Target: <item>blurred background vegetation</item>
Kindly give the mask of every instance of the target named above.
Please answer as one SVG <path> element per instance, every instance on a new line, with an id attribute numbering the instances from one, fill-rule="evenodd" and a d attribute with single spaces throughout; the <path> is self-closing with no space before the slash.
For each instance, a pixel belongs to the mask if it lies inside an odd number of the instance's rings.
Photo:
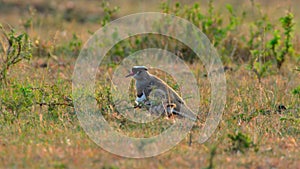
<path id="1" fill-rule="evenodd" d="M 253 0 L 243 1 L 228 0 L 224 1 L 219 0 L 195 1 L 190 0 L 186 1 L 149 1 L 119 1 L 113 0 L 108 3 L 103 1 L 95 1 L 91 0 L 87 1 L 80 0 L 74 1 L 49 1 L 35 0 L 24 2 L 15 0 L 1 0 L 0 3 L 1 22 L 3 26 L 14 28 L 21 32 L 26 32 L 31 38 L 34 48 L 33 52 L 35 56 L 40 56 L 55 55 L 60 57 L 69 56 L 76 57 L 82 46 L 87 40 L 92 33 L 108 22 L 122 16 L 133 13 L 147 11 L 153 11 L 170 13 L 188 19 L 197 26 L 204 32 L 217 48 L 219 53 L 225 63 L 250 61 L 250 67 L 254 67 L 256 58 L 261 55 L 266 58 L 274 57 L 276 63 L 279 68 L 283 59 L 284 61 L 286 55 L 297 55 L 299 39 L 297 33 L 300 28 L 298 22 L 294 22 L 299 18 L 299 12 L 293 8 L 300 2 L 290 1 L 283 2 L 274 0 L 257 2 Z M 128 53 L 119 53 L 127 51 L 123 45 L 117 54 L 128 55 Z M 142 38 L 138 38 L 140 43 L 149 43 Z M 140 48 L 141 44 L 133 44 L 132 48 Z M 183 53 L 184 57 L 194 57 L 189 53 Z M 282 23 L 287 21 L 291 19 L 290 23 Z M 283 24 L 290 24 L 286 28 Z M 285 43 L 289 43 L 290 46 L 284 45 Z M 287 29 L 291 29 L 287 35 Z M 193 58 L 185 58 L 189 61 Z M 183 51 L 187 49 L 179 49 Z"/>

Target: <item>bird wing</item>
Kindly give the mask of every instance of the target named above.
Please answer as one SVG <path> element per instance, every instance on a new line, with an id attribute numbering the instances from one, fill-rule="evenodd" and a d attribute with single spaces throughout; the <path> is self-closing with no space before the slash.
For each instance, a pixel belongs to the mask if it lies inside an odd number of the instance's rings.
<path id="1" fill-rule="evenodd" d="M 147 99 L 148 97 L 149 96 L 151 92 L 155 87 L 150 81 L 147 81 L 143 83 L 136 83 L 136 87 L 137 97 L 142 97 L 143 95 L 144 93 Z"/>
<path id="2" fill-rule="evenodd" d="M 176 91 L 167 84 L 162 80 L 159 78 L 155 76 L 152 77 L 156 79 L 155 82 L 156 83 L 158 83 L 154 85 L 157 86 L 160 88 L 160 87 L 165 88 L 165 89 L 168 93 L 168 95 L 172 101 L 173 100 L 176 101 L 181 104 L 185 104 L 183 100 Z"/>

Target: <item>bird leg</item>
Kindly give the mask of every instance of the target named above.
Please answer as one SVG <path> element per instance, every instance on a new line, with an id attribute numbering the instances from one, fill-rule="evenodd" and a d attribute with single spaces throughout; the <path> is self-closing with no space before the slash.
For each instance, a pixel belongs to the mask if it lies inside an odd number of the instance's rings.
<path id="1" fill-rule="evenodd" d="M 176 107 L 176 104 L 170 103 L 166 103 L 168 104 L 163 104 L 164 106 L 164 111 L 167 117 L 168 116 L 169 117 L 173 115 L 173 112 Z"/>

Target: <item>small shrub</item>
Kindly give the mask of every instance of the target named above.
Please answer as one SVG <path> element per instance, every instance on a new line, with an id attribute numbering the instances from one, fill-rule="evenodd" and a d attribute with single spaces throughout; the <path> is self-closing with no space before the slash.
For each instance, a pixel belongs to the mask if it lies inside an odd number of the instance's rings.
<path id="1" fill-rule="evenodd" d="M 240 152 L 245 153 L 245 150 L 247 150 L 251 148 L 254 148 L 255 151 L 259 151 L 258 150 L 256 146 L 253 142 L 250 137 L 245 134 L 239 132 L 236 134 L 228 134 L 228 137 L 231 141 L 231 145 L 230 150 L 234 151 L 235 152 Z"/>
<path id="2" fill-rule="evenodd" d="M 1 100 L 1 108 L 5 109 L 7 113 L 6 114 L 7 117 L 12 116 L 18 118 L 21 113 L 30 113 L 32 106 L 34 103 L 34 94 L 32 88 L 29 86 L 23 86 L 19 84 L 14 84 L 16 85 L 13 85 L 11 90 L 0 90 Z"/>
<path id="3" fill-rule="evenodd" d="M 75 34 L 73 34 L 72 38 L 68 45 L 68 49 L 70 49 L 72 51 L 73 55 L 77 56 L 79 53 L 81 49 L 82 45 L 82 40 Z"/>
<path id="4" fill-rule="evenodd" d="M 112 20 L 112 16 L 119 11 L 119 7 L 110 8 L 110 5 L 108 1 L 102 1 L 102 2 L 101 6 L 104 12 L 104 15 L 102 19 L 101 20 L 101 26 L 104 26 Z"/>
<path id="5" fill-rule="evenodd" d="M 213 169 L 215 166 L 213 162 L 214 157 L 216 156 L 216 152 L 217 148 L 218 147 L 214 146 L 211 148 L 209 160 L 209 165 L 203 169 Z"/>
<path id="6" fill-rule="evenodd" d="M 11 66 L 16 65 L 16 64 L 23 60 L 29 60 L 32 56 L 32 46 L 31 42 L 27 33 L 22 33 L 19 35 L 17 35 L 15 30 L 14 29 L 10 29 L 10 31 L 7 31 L 0 23 L 0 29 L 1 33 L 3 33 L 5 42 L 0 46 L 2 48 L 0 55 L 1 62 L 0 63 L 0 84 L 5 84 L 6 82 L 7 73 Z M 5 45 L 3 44 L 7 44 L 7 46 Z"/>
<path id="7" fill-rule="evenodd" d="M 295 95 L 299 96 L 300 98 L 300 86 L 296 87 L 296 88 L 292 90 L 292 94 Z"/>
<path id="8" fill-rule="evenodd" d="M 280 35 L 278 30 L 275 30 L 274 32 L 273 39 L 269 42 L 270 46 L 270 49 L 275 58 L 278 70 L 279 69 L 280 69 L 283 63 L 286 59 L 286 55 L 293 52 L 292 37 L 293 32 L 295 23 L 294 22 L 294 15 L 290 12 L 288 12 L 285 16 L 280 18 L 281 25 L 284 31 L 283 36 L 283 43 L 282 45 L 280 39 L 281 41 Z"/>
<path id="9" fill-rule="evenodd" d="M 33 27 L 33 22 L 35 15 L 36 17 L 36 11 L 37 13 L 36 9 L 31 6 L 29 6 L 28 11 L 29 16 L 23 19 L 22 20 L 23 27 L 24 27 L 27 33 L 29 30 L 30 29 L 34 28 Z"/>

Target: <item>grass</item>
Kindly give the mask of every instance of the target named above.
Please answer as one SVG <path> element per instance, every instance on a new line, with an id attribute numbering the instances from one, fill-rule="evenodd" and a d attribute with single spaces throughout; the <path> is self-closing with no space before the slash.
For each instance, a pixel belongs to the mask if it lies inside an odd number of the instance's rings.
<path id="1" fill-rule="evenodd" d="M 197 134 L 206 118 L 203 117 L 196 123 L 191 132 L 183 141 L 169 151 L 158 156 L 144 159 L 133 159 L 120 157 L 105 151 L 95 144 L 86 134 L 81 127 L 74 111 L 71 94 L 72 76 L 77 55 L 84 43 L 93 32 L 106 22 L 119 16 L 136 11 L 131 5 L 121 2 L 119 12 L 114 11 L 114 0 L 110 6 L 92 0 L 89 4 L 83 1 L 72 2 L 68 1 L 55 1 L 49 2 L 37 0 L 30 1 L 30 9 L 24 2 L 1 0 L 0 5 L 1 22 L 8 32 L 8 24 L 17 29 L 13 38 L 24 33 L 32 40 L 32 58 L 12 64 L 7 70 L 5 76 L 5 84 L 0 87 L 0 168 L 143 168 L 147 165 L 151 168 L 284 168 L 297 168 L 300 164 L 300 153 L 299 149 L 300 133 L 300 96 L 299 87 L 300 83 L 299 56 L 298 12 L 294 8 L 295 25 L 292 40 L 284 41 L 284 28 L 281 27 L 279 18 L 287 15 L 283 10 L 286 4 L 275 4 L 262 2 L 262 8 L 248 8 L 245 4 L 250 2 L 239 3 L 234 1 L 222 2 L 215 1 L 212 5 L 214 9 L 211 19 L 208 14 L 208 3 L 201 2 L 199 7 L 195 6 L 193 1 L 186 3 L 182 2 L 176 9 L 176 4 L 168 4 L 165 8 L 159 3 L 149 2 L 150 8 L 157 11 L 169 9 L 170 14 L 177 10 L 179 16 L 186 17 L 201 13 L 204 17 L 198 20 L 194 18 L 194 22 L 207 28 L 207 33 L 222 56 L 223 63 L 229 68 L 226 72 L 227 84 L 227 101 L 222 120 L 213 136 L 204 144 L 197 144 Z M 163 43 L 168 42 L 170 51 L 175 52 L 180 48 L 179 54 L 188 64 L 197 78 L 201 95 L 200 112 L 204 115 L 209 111 L 210 97 L 210 85 L 202 65 L 195 60 L 192 52 L 176 40 L 163 37 L 151 36 L 148 40 L 142 35 L 123 41 L 111 50 L 107 63 L 118 62 L 132 52 L 151 46 L 163 46 Z M 135 137 L 149 137 L 159 133 L 165 128 L 172 124 L 172 121 L 162 118 L 155 122 L 143 125 L 133 123 L 123 118 L 115 109 L 110 97 L 109 80 L 99 74 L 96 92 L 96 98 L 105 117 L 117 131 Z M 265 52 L 271 48 L 267 45 L 270 40 L 274 40 L 273 30 L 264 32 L 264 37 L 260 31 L 261 25 L 271 24 L 278 29 L 282 48 L 278 45 L 276 50 L 286 52 L 284 62 L 278 70 L 276 59 L 271 53 Z M 107 65 L 103 64 L 99 71 L 107 70 L 109 74 L 113 74 L 116 64 Z M 230 7 L 222 9 L 222 3 L 230 3 L 234 13 L 230 13 Z M 6 38 L 1 34 L 0 45 L 7 46 Z M 248 17 L 242 23 L 242 10 L 247 11 Z M 260 23 L 255 23 L 249 19 L 253 16 L 259 18 Z M 260 10 L 270 18 L 265 20 L 257 11 Z M 292 50 L 285 50 L 284 46 L 292 42 Z M 212 30 L 219 32 L 220 37 L 214 37 Z M 0 47 L 1 60 L 5 55 L 4 50 Z M 164 78 L 165 74 L 158 72 L 153 72 Z M 249 31 L 249 27 L 253 27 L 253 37 Z M 275 16 L 271 6 L 278 10 Z M 139 3 L 142 8 L 147 2 Z M 217 20 L 222 20 L 222 24 L 218 24 Z M 207 24 L 211 21 L 217 24 Z M 249 44 L 251 37 L 253 41 Z M 5 63 L 3 59 L 0 64 Z M 240 6 L 244 7 L 236 10 Z"/>

